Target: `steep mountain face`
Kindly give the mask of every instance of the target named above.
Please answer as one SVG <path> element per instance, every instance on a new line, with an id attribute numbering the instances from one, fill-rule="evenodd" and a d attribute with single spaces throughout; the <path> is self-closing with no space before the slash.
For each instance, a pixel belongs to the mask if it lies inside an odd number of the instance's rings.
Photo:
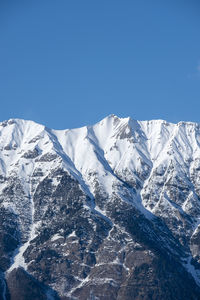
<path id="1" fill-rule="evenodd" d="M 200 124 L 181 122 L 175 125 L 162 120 L 148 121 L 136 121 L 129 118 L 123 119 L 111 115 L 95 125 L 71 130 L 52 130 L 33 122 L 15 119 L 0 123 L 0 267 L 0 300 L 73 299 L 101 299 L 105 300 L 154 299 L 200 299 Z"/>

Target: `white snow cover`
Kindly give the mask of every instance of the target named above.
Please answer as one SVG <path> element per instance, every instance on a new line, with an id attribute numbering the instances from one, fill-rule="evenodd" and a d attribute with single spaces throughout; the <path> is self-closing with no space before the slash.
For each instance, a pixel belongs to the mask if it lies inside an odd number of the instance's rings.
<path id="1" fill-rule="evenodd" d="M 32 121 L 28 121 L 17 119 L 10 120 L 0 123 L 0 170 L 2 174 L 8 174 L 15 169 L 15 164 L 23 159 L 23 154 L 29 151 L 37 150 L 41 156 L 47 153 L 57 153 L 63 156 L 65 167 L 78 176 L 81 174 L 86 177 L 88 173 L 98 169 L 99 176 L 106 175 L 117 170 L 121 171 L 126 168 L 130 171 L 134 171 L 141 166 L 141 159 L 151 167 L 160 164 L 160 162 L 168 161 L 173 151 L 173 159 L 178 162 L 198 158 L 200 153 L 200 133 L 199 124 L 186 122 L 181 122 L 177 124 L 168 123 L 162 120 L 144 121 L 136 121 L 129 118 L 119 118 L 114 115 L 110 115 L 93 126 L 86 126 L 78 129 L 62 130 L 52 130 L 47 128 Z M 19 171 L 30 175 L 33 167 L 24 163 Z"/>
<path id="2" fill-rule="evenodd" d="M 168 123 L 162 120 L 144 121 L 136 121 L 129 118 L 119 118 L 113 114 L 92 126 L 86 126 L 78 129 L 58 130 L 52 130 L 34 122 L 17 119 L 13 119 L 0 123 L 0 175 L 8 176 L 14 172 L 23 180 L 27 195 L 29 192 L 29 179 L 36 167 L 41 169 L 48 174 L 52 166 L 61 165 L 73 175 L 80 183 L 86 192 L 91 195 L 94 189 L 94 185 L 90 175 L 96 176 L 108 194 L 112 193 L 113 185 L 117 181 L 116 175 L 125 174 L 127 179 L 137 178 L 137 172 L 150 170 L 152 174 L 156 168 L 156 171 L 168 168 L 171 161 L 178 166 L 176 170 L 177 174 L 186 172 L 183 165 L 196 160 L 200 157 L 200 129 L 199 124 L 186 122 L 181 122 L 177 124 Z M 46 164 L 38 160 L 32 159 L 26 159 L 26 155 L 37 150 L 39 158 L 47 154 L 58 155 L 58 159 L 50 162 Z M 1 189 L 5 188 L 2 184 Z M 148 183 L 148 179 L 144 186 Z"/>
<path id="3" fill-rule="evenodd" d="M 61 165 L 73 175 L 80 183 L 85 191 L 91 195 L 94 189 L 94 176 L 96 176 L 108 194 L 112 194 L 113 186 L 117 180 L 116 175 L 125 174 L 127 179 L 137 178 L 137 172 L 150 170 L 152 175 L 155 169 L 162 171 L 163 168 L 168 168 L 172 160 L 177 167 L 176 172 L 181 174 L 187 171 L 182 169 L 187 162 L 197 160 L 200 156 L 200 129 L 199 124 L 186 122 L 181 122 L 177 124 L 168 123 L 162 120 L 144 121 L 138 121 L 127 118 L 119 118 L 115 115 L 111 115 L 92 126 L 86 126 L 78 129 L 56 130 L 52 130 L 34 122 L 17 119 L 13 119 L 0 123 L 0 175 L 8 176 L 14 172 L 24 181 L 24 186 L 29 194 L 29 179 L 36 167 L 41 167 L 44 173 L 48 174 L 52 166 Z M 47 154 L 57 154 L 59 159 L 51 161 L 46 164 L 34 159 L 26 159 L 26 154 L 37 150 L 39 158 Z M 148 185 L 148 178 L 144 185 Z M 5 188 L 2 184 L 1 189 Z"/>

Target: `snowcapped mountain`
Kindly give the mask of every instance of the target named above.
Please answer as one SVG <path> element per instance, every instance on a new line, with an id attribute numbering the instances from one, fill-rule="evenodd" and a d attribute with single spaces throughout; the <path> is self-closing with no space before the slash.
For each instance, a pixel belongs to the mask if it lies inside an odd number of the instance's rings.
<path id="1" fill-rule="evenodd" d="M 0 281 L 0 299 L 22 300 L 41 299 L 115 299 L 119 300 L 138 299 L 200 299 L 200 124 L 185 122 L 174 124 L 162 120 L 140 121 L 110 115 L 95 125 L 69 130 L 52 130 L 34 122 L 14 119 L 0 123 Z"/>

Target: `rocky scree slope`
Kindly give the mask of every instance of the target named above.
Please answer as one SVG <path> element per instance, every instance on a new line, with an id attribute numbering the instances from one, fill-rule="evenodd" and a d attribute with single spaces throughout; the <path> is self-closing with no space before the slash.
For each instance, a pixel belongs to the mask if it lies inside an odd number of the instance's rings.
<path id="1" fill-rule="evenodd" d="M 126 118 L 122 119 L 111 115 L 94 125 L 72 130 L 52 130 L 31 121 L 13 119 L 0 123 L 0 275 L 0 299 L 20 300 L 55 299 L 103 299 L 107 300 L 152 299 L 200 299 L 200 128 L 200 124 L 181 122 L 175 125 L 162 120 L 146 121 L 137 121 Z"/>

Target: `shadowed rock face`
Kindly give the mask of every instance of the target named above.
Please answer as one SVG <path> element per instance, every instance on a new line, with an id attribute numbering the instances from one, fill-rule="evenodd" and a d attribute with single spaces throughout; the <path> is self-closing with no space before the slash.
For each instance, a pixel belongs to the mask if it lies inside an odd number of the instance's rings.
<path id="1" fill-rule="evenodd" d="M 10 299 L 23 300 L 28 300 L 26 299 L 35 300 L 45 300 L 47 299 L 44 287 L 35 279 L 22 269 L 23 268 L 17 268 L 19 269 L 14 269 L 9 275 L 7 279 L 9 295 Z"/>
<path id="2" fill-rule="evenodd" d="M 181 133 L 175 137 L 173 126 L 159 121 L 154 131 L 152 123 L 141 124 L 129 119 L 127 124 L 114 115 L 96 125 L 80 130 L 80 144 L 78 131 L 56 133 L 37 125 L 23 123 L 26 129 L 16 127 L 19 121 L 5 122 L 0 126 L 0 131 L 9 130 L 10 126 L 17 129 L 16 140 L 8 142 L 9 131 L 1 135 L 5 140 L 0 157 L 0 227 L 0 300 L 62 299 L 101 300 L 163 299 L 168 300 L 200 299 L 200 203 L 199 180 L 200 160 L 192 156 L 197 150 L 181 150 L 189 135 L 185 133 L 185 127 L 177 126 Z M 162 150 L 173 154 L 166 154 L 165 160 L 152 158 L 154 154 Z M 198 128 L 188 124 L 190 134 L 194 128 L 197 137 Z M 102 140 L 99 131 L 105 127 L 106 134 Z M 126 151 L 122 152 L 124 143 L 128 145 Z M 27 136 L 27 132 L 32 132 L 32 126 L 35 126 L 34 132 Z M 111 153 L 117 157 L 116 165 Z M 184 142 L 178 144 L 180 136 Z M 104 142 L 108 144 L 107 148 L 102 146 Z M 167 133 L 163 142 L 161 137 Z M 192 159 L 185 154 L 188 151 Z M 111 131 L 109 123 L 114 127 Z M 16 134 L 11 130 L 13 138 Z"/>
<path id="3" fill-rule="evenodd" d="M 53 298 L 64 299 L 111 299 L 198 299 L 200 291 L 193 278 L 182 265 L 180 259 L 185 257 L 185 248 L 174 236 L 162 220 L 156 218 L 152 221 L 148 220 L 144 215 L 131 204 L 126 202 L 119 197 L 114 196 L 106 201 L 104 207 L 107 217 L 103 215 L 94 209 L 95 199 L 91 199 L 82 191 L 78 182 L 62 170 L 56 170 L 54 173 L 43 179 L 37 187 L 33 197 L 35 208 L 34 216 L 35 222 L 39 222 L 37 229 L 37 234 L 24 252 L 24 257 L 27 269 L 16 268 L 7 275 L 7 299 L 47 299 L 48 287 L 51 288 Z M 10 248 L 5 248 L 5 253 L 10 252 Z M 52 185 L 57 177 L 57 185 Z M 52 292 L 57 291 L 57 296 Z"/>

